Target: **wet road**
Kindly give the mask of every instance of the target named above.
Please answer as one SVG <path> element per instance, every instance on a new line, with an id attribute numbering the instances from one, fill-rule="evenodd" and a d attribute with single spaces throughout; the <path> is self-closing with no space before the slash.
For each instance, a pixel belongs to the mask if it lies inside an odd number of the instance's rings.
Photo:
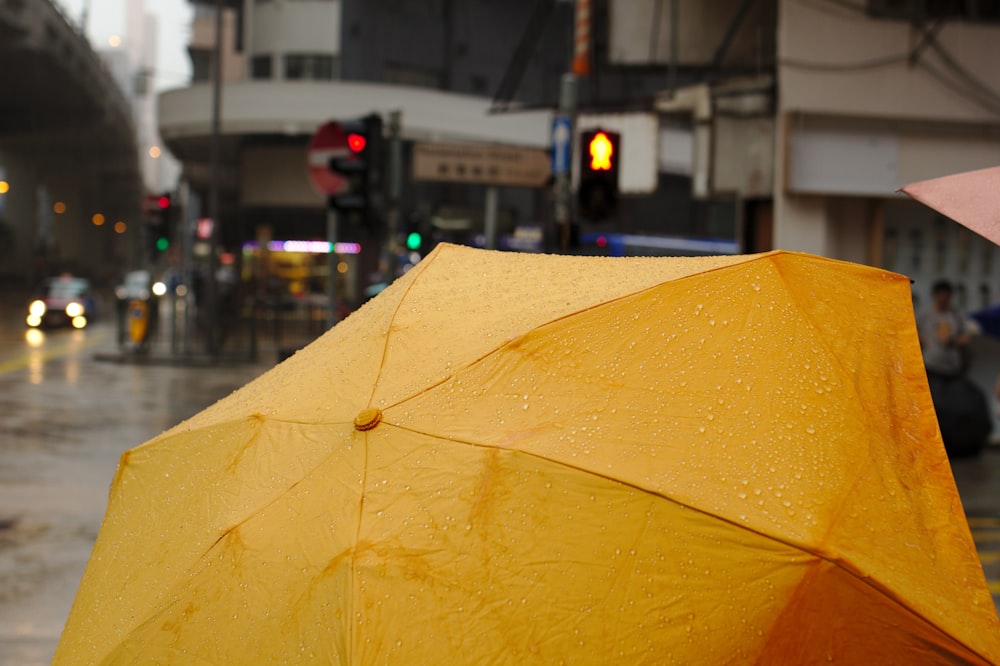
<path id="1" fill-rule="evenodd" d="M 116 351 L 115 335 L 110 323 L 99 323 L 83 331 L 58 330 L 26 339 L 24 327 L 8 317 L 0 327 L 0 664 L 32 665 L 49 663 L 101 522 L 109 486 L 120 454 L 194 414 L 268 368 L 248 365 L 219 368 L 119 364 L 95 360 L 95 353 Z"/>
<path id="2" fill-rule="evenodd" d="M 109 323 L 99 323 L 84 331 L 55 331 L 29 338 L 16 316 L 0 317 L 0 663 L 27 666 L 49 663 L 103 516 L 108 489 L 120 454 L 194 414 L 268 369 L 266 364 L 211 367 L 118 364 L 95 360 L 95 354 L 116 351 L 114 330 Z M 979 458 L 953 462 L 954 473 L 995 599 L 1000 595 L 1000 447 L 992 448 Z"/>

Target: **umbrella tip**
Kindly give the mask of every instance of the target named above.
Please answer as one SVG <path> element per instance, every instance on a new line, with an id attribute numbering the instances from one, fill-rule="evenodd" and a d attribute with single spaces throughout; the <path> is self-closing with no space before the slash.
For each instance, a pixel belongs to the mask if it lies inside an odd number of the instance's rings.
<path id="1" fill-rule="evenodd" d="M 361 411 L 355 418 L 354 423 L 355 429 L 359 431 L 365 431 L 373 429 L 381 422 L 382 412 L 376 408 L 369 408 Z"/>

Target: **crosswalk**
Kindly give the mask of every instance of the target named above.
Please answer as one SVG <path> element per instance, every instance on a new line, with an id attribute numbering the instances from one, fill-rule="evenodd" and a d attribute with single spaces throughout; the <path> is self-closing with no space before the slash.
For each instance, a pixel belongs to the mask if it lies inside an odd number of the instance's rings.
<path id="1" fill-rule="evenodd" d="M 996 604 L 1000 609 L 1000 516 L 969 516 L 968 521 L 972 534 L 987 580 L 988 585 Z"/>

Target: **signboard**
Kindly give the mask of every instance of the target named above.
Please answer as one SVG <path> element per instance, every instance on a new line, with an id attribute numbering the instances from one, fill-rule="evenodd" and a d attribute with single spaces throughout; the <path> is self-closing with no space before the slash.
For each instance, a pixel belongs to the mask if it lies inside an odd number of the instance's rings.
<path id="1" fill-rule="evenodd" d="M 552 148 L 552 173 L 556 175 L 568 173 L 571 169 L 572 139 L 572 119 L 568 116 L 557 116 L 553 119 L 551 140 Z"/>
<path id="2" fill-rule="evenodd" d="M 484 144 L 462 144 L 416 143 L 414 147 L 412 165 L 413 179 L 418 180 L 459 183 L 470 183 L 501 186 L 515 186 L 536 187 L 545 185 L 551 175 L 550 157 L 547 150 L 531 148 L 522 148 Z"/>
<path id="3" fill-rule="evenodd" d="M 308 174 L 312 185 L 321 195 L 333 195 L 342 194 L 350 188 L 347 179 L 330 170 L 329 166 L 331 158 L 344 157 L 350 153 L 347 144 L 347 134 L 337 122 L 327 122 L 319 127 L 312 137 L 307 149 L 307 160 Z"/>

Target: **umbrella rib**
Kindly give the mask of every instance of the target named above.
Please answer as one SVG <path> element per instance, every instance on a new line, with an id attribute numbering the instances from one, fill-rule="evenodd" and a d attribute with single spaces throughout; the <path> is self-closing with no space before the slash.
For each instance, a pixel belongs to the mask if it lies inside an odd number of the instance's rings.
<path id="1" fill-rule="evenodd" d="M 420 271 L 406 287 L 390 317 L 385 334 L 381 356 L 377 373 L 371 384 L 371 388 L 366 405 L 370 405 L 380 384 L 388 352 L 391 334 L 393 325 L 403 305 L 407 301 L 407 297 L 413 288 L 420 280 L 441 253 L 436 252 L 421 261 L 418 266 Z"/>

